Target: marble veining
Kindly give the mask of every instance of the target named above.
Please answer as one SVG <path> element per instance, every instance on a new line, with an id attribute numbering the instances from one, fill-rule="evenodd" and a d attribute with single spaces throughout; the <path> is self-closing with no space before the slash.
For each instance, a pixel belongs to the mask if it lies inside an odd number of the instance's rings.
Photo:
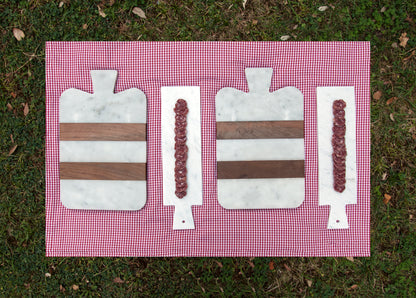
<path id="1" fill-rule="evenodd" d="M 202 205 L 202 197 L 203 193 L 202 182 L 201 138 L 200 94 L 200 87 L 186 86 L 161 87 L 161 124 L 162 146 L 163 178 L 163 205 L 174 205 L 175 209 L 173 225 L 173 229 L 195 229 L 191 206 L 194 205 Z M 187 117 L 187 144 L 188 148 L 187 171 L 187 180 L 188 186 L 187 195 L 181 199 L 177 198 L 175 194 L 175 178 L 174 173 L 175 163 L 174 152 L 174 141 L 175 135 L 174 131 L 175 125 L 175 114 L 173 110 L 176 102 L 179 98 L 186 100 L 189 111 Z"/>
<path id="2" fill-rule="evenodd" d="M 60 161 L 63 162 L 129 162 L 133 163 L 146 162 L 146 141 L 60 141 Z"/>
<path id="3" fill-rule="evenodd" d="M 221 206 L 227 209 L 257 209 L 280 208 L 295 208 L 300 206 L 304 199 L 304 178 L 282 178 L 276 179 L 273 178 L 269 179 L 222 179 L 218 180 L 218 199 Z M 287 200 L 289 196 L 291 200 Z"/>
<path id="4" fill-rule="evenodd" d="M 120 181 L 98 180 L 60 180 L 60 186 L 61 202 L 66 208 L 75 209 L 104 210 L 128 210 L 132 211 L 141 209 L 146 203 L 146 190 L 146 181 Z"/>
<path id="5" fill-rule="evenodd" d="M 356 122 L 355 118 L 356 112 L 354 87 L 317 87 L 317 105 L 318 127 L 318 149 L 319 171 L 319 205 L 330 205 L 331 207 L 327 228 L 332 229 L 344 229 L 349 228 L 348 220 L 345 210 L 347 204 L 357 204 L 357 183 L 356 160 Z M 336 192 L 333 187 L 333 173 L 332 146 L 331 142 L 332 136 L 333 117 L 332 108 L 333 100 L 342 99 L 346 102 L 345 114 L 346 126 L 345 142 L 347 151 L 346 162 L 346 189 L 341 193 Z"/>
<path id="6" fill-rule="evenodd" d="M 298 138 L 300 139 L 233 139 L 217 140 L 217 161 L 259 160 L 304 160 L 304 139 Z"/>

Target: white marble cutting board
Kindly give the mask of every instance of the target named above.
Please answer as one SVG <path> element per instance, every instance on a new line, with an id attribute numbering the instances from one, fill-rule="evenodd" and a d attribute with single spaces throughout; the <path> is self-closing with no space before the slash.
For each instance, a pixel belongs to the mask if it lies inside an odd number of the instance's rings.
<path id="1" fill-rule="evenodd" d="M 249 89 L 248 93 L 232 88 L 223 88 L 216 94 L 216 123 L 223 122 L 262 121 L 303 121 L 303 94 L 296 87 L 284 87 L 273 92 L 269 91 L 273 72 L 273 68 L 246 68 L 245 73 Z M 300 177 L 282 178 L 218 179 L 218 200 L 221 206 L 227 209 L 257 209 L 280 208 L 295 208 L 301 205 L 305 198 L 304 176 Z M 304 160 L 304 139 L 302 130 L 302 137 L 298 138 L 234 139 L 217 139 L 216 145 L 217 149 L 217 162 L 230 162 L 240 161 L 243 166 L 245 161 L 261 160 L 265 161 Z"/>
<path id="2" fill-rule="evenodd" d="M 65 90 L 60 97 L 59 110 L 60 123 L 146 123 L 147 107 L 146 96 L 141 90 L 134 88 L 114 94 L 114 88 L 117 77 L 117 70 L 91 70 L 91 75 L 93 86 L 92 94 L 73 88 Z M 68 208 L 73 209 L 108 210 L 139 210 L 145 205 L 147 196 L 146 181 L 130 180 L 102 180 L 96 179 L 92 180 L 78 179 L 60 179 L 60 198 L 63 205 Z M 83 163 L 87 162 L 102 163 L 146 163 L 146 141 L 64 141 L 60 140 L 60 156 L 61 168 L 63 163 Z"/>

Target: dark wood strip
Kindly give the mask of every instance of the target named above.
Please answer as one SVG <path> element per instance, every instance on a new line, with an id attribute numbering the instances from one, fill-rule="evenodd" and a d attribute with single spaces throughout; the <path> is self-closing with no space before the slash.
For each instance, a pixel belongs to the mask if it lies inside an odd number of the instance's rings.
<path id="1" fill-rule="evenodd" d="M 217 162 L 217 171 L 218 179 L 237 179 L 260 178 L 299 178 L 304 177 L 304 160 L 275 160 L 271 161 L 221 161 Z"/>
<path id="2" fill-rule="evenodd" d="M 234 122 L 216 122 L 217 131 L 216 134 L 217 139 L 258 139 L 285 138 L 304 138 L 304 121 L 236 121 Z"/>
<path id="3" fill-rule="evenodd" d="M 60 123 L 60 140 L 63 141 L 146 141 L 146 123 Z"/>
<path id="4" fill-rule="evenodd" d="M 60 179 L 68 179 L 91 180 L 146 180 L 146 163 L 112 163 L 78 162 L 62 162 L 60 165 Z"/>

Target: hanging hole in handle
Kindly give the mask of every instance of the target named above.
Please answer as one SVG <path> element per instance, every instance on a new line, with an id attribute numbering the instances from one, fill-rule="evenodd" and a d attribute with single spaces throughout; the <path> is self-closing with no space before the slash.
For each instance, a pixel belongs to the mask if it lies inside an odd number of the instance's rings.
<path id="1" fill-rule="evenodd" d="M 340 221 L 341 220 L 336 220 L 336 223 L 339 223 Z"/>
<path id="2" fill-rule="evenodd" d="M 185 223 L 185 220 L 182 220 L 182 223 Z"/>

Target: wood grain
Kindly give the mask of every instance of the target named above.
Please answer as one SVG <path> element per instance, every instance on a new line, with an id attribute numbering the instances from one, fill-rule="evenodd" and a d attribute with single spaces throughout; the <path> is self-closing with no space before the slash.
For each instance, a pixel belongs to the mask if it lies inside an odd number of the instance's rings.
<path id="1" fill-rule="evenodd" d="M 304 160 L 277 160 L 272 161 L 223 161 L 217 162 L 217 171 L 218 179 L 238 179 L 261 178 L 300 178 L 304 177 Z"/>
<path id="2" fill-rule="evenodd" d="M 236 121 L 232 122 L 216 122 L 216 139 L 261 139 L 284 138 L 304 138 L 304 121 Z"/>
<path id="3" fill-rule="evenodd" d="M 60 179 L 68 179 L 91 180 L 146 180 L 146 163 L 101 163 L 95 162 L 62 162 L 60 165 Z"/>
<path id="4" fill-rule="evenodd" d="M 146 141 L 146 123 L 60 123 L 60 140 L 63 141 Z"/>

